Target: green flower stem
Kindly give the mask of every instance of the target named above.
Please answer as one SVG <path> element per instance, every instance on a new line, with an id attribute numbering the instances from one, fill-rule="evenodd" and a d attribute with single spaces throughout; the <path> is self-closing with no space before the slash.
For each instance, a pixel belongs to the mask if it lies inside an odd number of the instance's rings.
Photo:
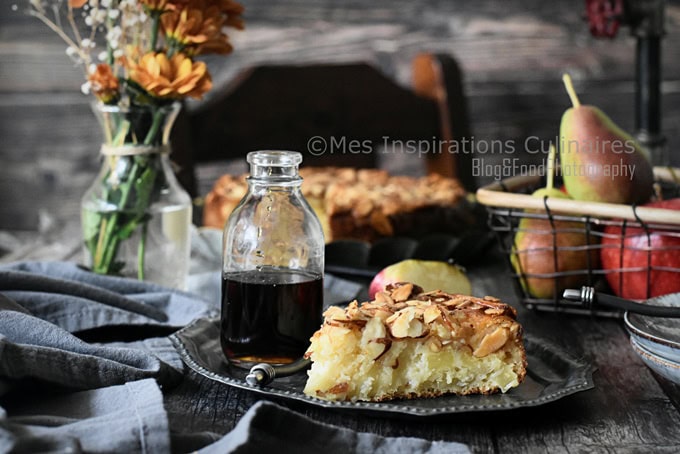
<path id="1" fill-rule="evenodd" d="M 161 11 L 152 11 L 152 20 L 151 43 L 151 51 L 156 52 L 159 31 Z"/>
<path id="2" fill-rule="evenodd" d="M 164 117 L 164 113 L 162 109 L 154 108 L 153 118 L 153 122 L 146 136 L 144 141 L 144 145 L 152 145 L 156 140 L 160 127 L 163 122 Z"/>
<path id="3" fill-rule="evenodd" d="M 104 232 L 104 237 L 102 259 L 100 263 L 94 263 L 95 272 L 108 274 L 120 240 L 117 235 L 114 235 L 114 231 L 118 226 L 118 220 L 120 211 L 124 209 L 127 204 L 134 181 L 138 178 L 139 166 L 135 159 L 130 173 L 130 177 L 126 183 L 122 185 L 120 201 L 118 205 L 119 211 L 114 212 L 109 219 Z M 97 253 L 95 257 L 100 256 Z"/>
<path id="4" fill-rule="evenodd" d="M 148 221 L 148 219 L 143 221 L 140 241 L 138 247 L 138 279 L 143 281 L 144 277 L 145 256 L 146 246 L 146 240 Z M 163 111 L 160 109 L 154 109 L 153 122 L 145 138 L 144 143 L 145 145 L 149 145 L 154 142 L 164 118 Z M 151 180 L 154 181 L 155 177 Z"/>
<path id="5" fill-rule="evenodd" d="M 144 280 L 145 272 L 145 257 L 146 237 L 147 233 L 148 221 L 145 221 L 142 225 L 142 229 L 141 236 L 138 248 L 138 269 L 137 267 L 138 280 Z"/>
<path id="6" fill-rule="evenodd" d="M 118 270 L 121 264 L 116 262 L 116 257 L 121 243 L 132 236 L 139 229 L 140 238 L 137 247 L 137 277 L 142 281 L 145 277 L 145 255 L 147 246 L 148 220 L 147 209 L 153 197 L 153 188 L 157 179 L 158 169 L 155 168 L 154 156 L 133 156 L 126 178 L 121 178 L 118 189 L 114 192 L 109 192 L 104 196 L 116 205 L 116 210 L 108 215 L 102 215 L 99 221 L 98 238 L 93 248 L 93 267 L 95 272 L 103 274 L 110 274 Z M 147 146 L 154 146 L 162 142 L 163 127 L 166 111 L 154 105 L 151 124 L 141 144 Z M 123 121 L 113 139 L 114 144 L 121 145 L 130 127 L 129 122 Z M 116 194 L 114 200 L 109 198 Z"/>

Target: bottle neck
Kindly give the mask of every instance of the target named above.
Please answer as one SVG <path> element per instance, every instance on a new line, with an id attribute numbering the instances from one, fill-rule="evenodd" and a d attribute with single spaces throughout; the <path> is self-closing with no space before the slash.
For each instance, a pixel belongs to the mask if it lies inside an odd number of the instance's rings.
<path id="1" fill-rule="evenodd" d="M 302 179 L 299 175 L 297 166 L 276 166 L 251 164 L 250 169 L 250 175 L 247 180 L 251 188 L 256 189 L 270 187 L 278 187 L 283 189 L 288 188 L 292 189 L 301 187 Z"/>
<path id="2" fill-rule="evenodd" d="M 292 188 L 301 186 L 302 180 L 298 172 L 298 167 L 302 160 L 302 156 L 299 152 L 295 152 L 282 150 L 265 150 L 247 153 L 247 161 L 250 165 L 250 175 L 248 179 L 251 189 L 259 187 L 269 187 Z"/>

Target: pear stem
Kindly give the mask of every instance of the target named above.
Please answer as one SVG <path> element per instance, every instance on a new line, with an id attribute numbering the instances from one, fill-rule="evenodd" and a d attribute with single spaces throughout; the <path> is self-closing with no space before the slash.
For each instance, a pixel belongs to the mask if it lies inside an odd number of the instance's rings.
<path id="1" fill-rule="evenodd" d="M 556 155 L 556 151 L 555 146 L 551 143 L 550 147 L 547 165 L 547 170 L 546 179 L 547 177 L 546 185 L 546 189 L 552 190 L 554 186 L 554 172 Z"/>
<path id="2" fill-rule="evenodd" d="M 575 91 L 573 85 L 572 80 L 569 74 L 565 73 L 562 78 L 567 92 L 574 108 L 578 108 L 581 104 Z"/>

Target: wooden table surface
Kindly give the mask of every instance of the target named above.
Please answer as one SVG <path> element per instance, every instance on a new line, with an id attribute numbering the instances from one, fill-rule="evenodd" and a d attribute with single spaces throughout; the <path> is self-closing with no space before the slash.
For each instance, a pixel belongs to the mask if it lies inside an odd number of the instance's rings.
<path id="1" fill-rule="evenodd" d="M 633 352 L 621 320 L 530 311 L 519 304 L 503 259 L 492 252 L 478 264 L 467 269 L 477 291 L 496 295 L 518 308 L 519 320 L 528 334 L 545 339 L 593 365 L 597 369 L 593 375 L 595 387 L 537 407 L 522 409 L 451 415 L 434 419 L 403 419 L 327 410 L 300 403 L 278 402 L 318 421 L 357 430 L 388 436 L 411 436 L 434 440 L 450 440 L 468 444 L 474 452 L 524 453 L 529 452 L 614 452 L 619 453 L 680 452 L 680 387 L 675 385 L 652 373 Z M 165 403 L 173 433 L 178 434 L 205 431 L 225 433 L 232 429 L 242 416 L 261 396 L 209 380 L 188 370 L 180 386 L 166 392 Z M 0 258 L 2 262 L 19 260 L 48 259 L 79 260 L 78 237 L 71 226 L 50 237 L 21 238 L 25 245 Z M 8 232 L 0 232 L 0 241 L 7 240 Z"/>

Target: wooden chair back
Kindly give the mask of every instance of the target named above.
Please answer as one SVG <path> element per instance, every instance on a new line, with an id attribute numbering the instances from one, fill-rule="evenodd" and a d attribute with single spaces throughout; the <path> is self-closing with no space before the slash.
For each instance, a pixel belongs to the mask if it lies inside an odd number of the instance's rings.
<path id="1" fill-rule="evenodd" d="M 413 89 L 403 88 L 371 66 L 365 63 L 270 66 L 259 66 L 245 71 L 218 94 L 192 111 L 185 110 L 178 120 L 173 131 L 173 158 L 180 167 L 179 178 L 194 196 L 196 186 L 194 169 L 195 163 L 243 158 L 249 151 L 264 149 L 286 149 L 303 152 L 305 165 L 328 165 L 361 167 L 375 167 L 377 155 L 385 144 L 401 146 L 408 141 L 423 141 L 438 146 L 470 136 L 460 68 L 449 55 L 420 54 L 413 61 Z M 475 190 L 470 164 L 463 154 L 450 153 L 448 145 L 427 153 L 427 172 L 459 177 L 469 190 Z"/>

